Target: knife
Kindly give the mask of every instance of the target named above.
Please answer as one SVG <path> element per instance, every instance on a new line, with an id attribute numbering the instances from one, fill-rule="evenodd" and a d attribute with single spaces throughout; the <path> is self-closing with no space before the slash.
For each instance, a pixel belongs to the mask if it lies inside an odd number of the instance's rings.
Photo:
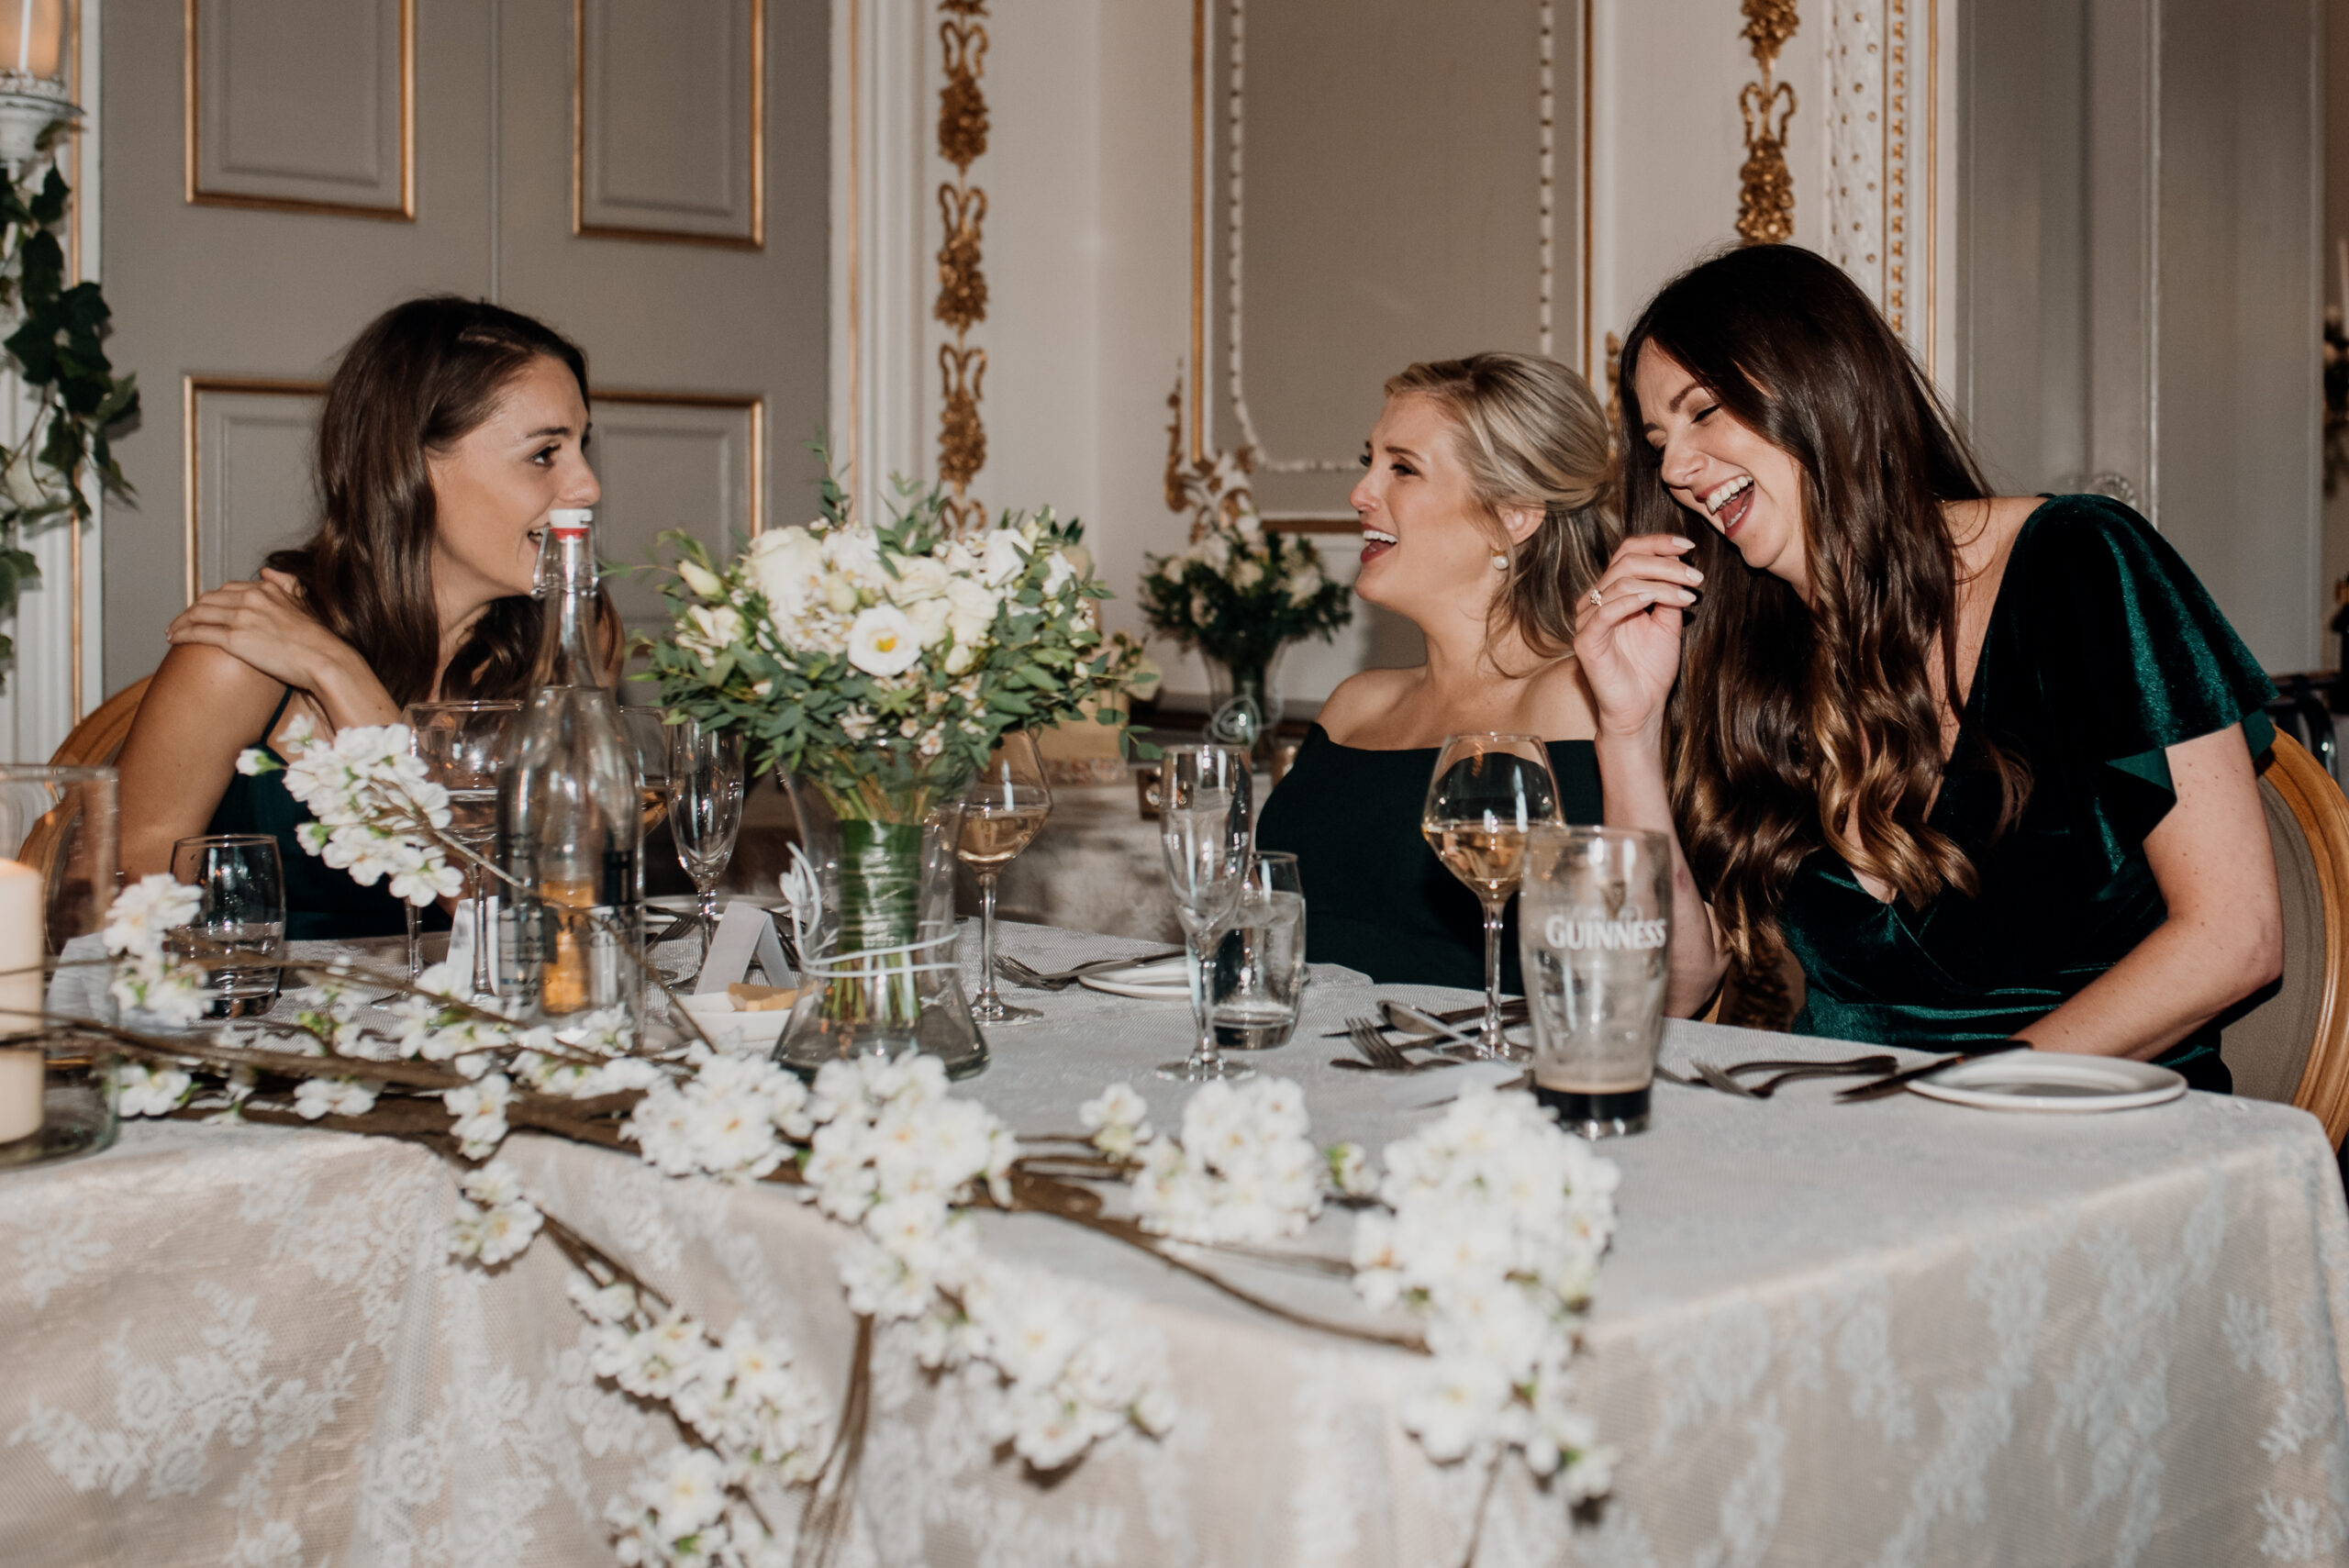
<path id="1" fill-rule="evenodd" d="M 2010 1040 L 1969 1046 L 1943 1055 L 1936 1061 L 1878 1078 L 1842 1092 L 1837 1097 L 1837 1103 L 1854 1103 L 1883 1097 L 1902 1091 L 1912 1082 L 1932 1075 L 1961 1061 L 2032 1048 L 2030 1041 L 2022 1040 Z"/>

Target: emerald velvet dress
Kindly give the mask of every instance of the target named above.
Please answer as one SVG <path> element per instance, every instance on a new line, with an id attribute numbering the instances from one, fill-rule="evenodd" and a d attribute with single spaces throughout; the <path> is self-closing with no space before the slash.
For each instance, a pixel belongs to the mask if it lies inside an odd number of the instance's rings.
<path id="1" fill-rule="evenodd" d="M 286 937 L 290 940 L 340 940 L 404 934 L 406 923 L 402 906 L 383 882 L 362 888 L 344 871 L 332 868 L 299 846 L 297 828 L 314 819 L 308 809 L 290 796 L 282 771 L 261 776 L 234 773 L 206 828 L 206 834 L 262 834 L 278 839 L 287 902 Z M 290 687 L 253 743 L 283 763 L 269 741 L 292 695 Z M 421 910 L 424 929 L 447 929 L 451 917 L 435 905 Z"/>
<path id="2" fill-rule="evenodd" d="M 1308 956 L 1312 962 L 1342 964 L 1386 984 L 1424 984 L 1481 990 L 1484 984 L 1483 913 L 1479 901 L 1440 862 L 1420 833 L 1421 812 L 1439 748 L 1376 751 L 1340 745 L 1315 724 L 1288 772 L 1260 811 L 1257 847 L 1297 853 L 1307 909 Z M 1546 746 L 1565 820 L 1586 824 L 1600 820 L 1599 782 L 1591 741 L 1549 741 Z M 1502 942 L 1504 990 L 1520 990 L 1513 900 Z"/>
<path id="3" fill-rule="evenodd" d="M 1967 851 L 1980 876 L 1975 896 L 1948 889 L 1921 909 L 1876 900 L 1833 851 L 1817 850 L 1800 866 L 1781 909 L 1782 928 L 1809 986 L 1797 1032 L 1937 1050 L 2018 1035 L 2105 972 L 2158 927 L 2166 915 L 2143 842 L 2176 802 L 2165 748 L 2240 724 L 2254 761 L 2266 753 L 2275 733 L 2263 710 L 2271 684 L 2177 553 L 2132 508 L 2101 496 L 2049 497 L 2027 519 L 2013 544 L 1965 705 L 1969 725 L 2028 765 L 2032 784 L 2021 822 L 1995 840 L 2000 786 L 1970 736 L 1960 739 L 1929 821 Z M 2199 1088 L 2228 1089 L 2213 1025 L 2161 1055 Z"/>

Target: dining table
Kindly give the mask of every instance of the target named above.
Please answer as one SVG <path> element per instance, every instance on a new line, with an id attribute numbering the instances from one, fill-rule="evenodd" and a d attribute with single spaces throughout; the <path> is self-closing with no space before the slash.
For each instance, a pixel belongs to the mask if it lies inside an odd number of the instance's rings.
<path id="1" fill-rule="evenodd" d="M 1620 1171 L 1616 1229 L 1575 1364 L 1579 1401 L 1617 1456 L 1607 1496 L 1575 1506 L 1517 1463 L 1431 1462 L 1400 1418 L 1424 1358 L 1272 1316 L 1130 1247 L 1043 1214 L 979 1215 L 985 1248 L 1017 1279 L 1058 1292 L 1166 1384 L 1180 1411 L 1162 1438 L 1123 1432 L 1045 1476 L 989 1439 L 990 1369 L 924 1373 L 907 1329 L 877 1337 L 865 1444 L 842 1564 L 1594 1565 L 1608 1567 L 2339 1564 L 2349 1547 L 2349 1207 L 2320 1124 L 2290 1106 L 2199 1094 L 2114 1114 L 2003 1114 L 1906 1094 L 1846 1105 L 1828 1080 L 1790 1084 L 1765 1101 L 1660 1081 L 1649 1130 L 1597 1146 Z M 554 1246 L 485 1269 L 451 1257 L 451 1169 L 418 1145 L 318 1129 L 141 1119 L 98 1155 L 0 1175 L 0 1560 L 14 1568 L 109 1563 L 429 1568 L 612 1562 L 605 1506 L 674 1436 L 666 1418 L 594 1375 Z M 740 1318 L 788 1340 L 823 1389 L 843 1389 L 856 1336 L 835 1267 L 846 1234 L 788 1187 L 668 1177 L 627 1153 L 519 1134 L 505 1149 L 541 1204 L 720 1333 Z M 1190 1045 L 1189 1005 L 1077 988 L 1012 993 L 1041 1019 L 987 1030 L 989 1066 L 952 1091 L 981 1101 L 1023 1136 L 1078 1133 L 1078 1105 L 1122 1080 L 1171 1128 L 1192 1089 L 1151 1073 Z M 1349 1069 L 1345 1025 L 1387 999 L 1445 1009 L 1476 998 L 1315 965 L 1294 1037 L 1250 1062 L 1301 1086 L 1316 1140 L 1384 1148 L 1515 1069 L 1492 1063 L 1390 1075 Z M 1348 1257 L 1353 1213 L 1332 1203 L 1297 1241 L 1212 1262 L 1245 1289 L 1328 1322 L 1384 1324 L 1322 1261 Z M 1845 1044 L 1672 1021 L 1662 1041 L 1666 1068 L 1851 1054 Z M 1163 944 L 1007 921 L 1000 948 L 1042 971 Z"/>

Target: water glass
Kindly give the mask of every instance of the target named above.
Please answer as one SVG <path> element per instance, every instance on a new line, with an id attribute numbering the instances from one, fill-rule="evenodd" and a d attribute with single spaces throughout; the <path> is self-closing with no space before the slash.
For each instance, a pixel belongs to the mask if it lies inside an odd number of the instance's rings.
<path id="1" fill-rule="evenodd" d="M 1307 974 L 1305 903 L 1296 857 L 1291 853 L 1259 851 L 1250 857 L 1236 900 L 1208 973 L 1210 1015 L 1216 1042 L 1221 1050 L 1261 1051 L 1286 1044 L 1295 1029 Z"/>
<path id="2" fill-rule="evenodd" d="M 1481 1054 L 1493 1059 L 1519 1059 L 1504 1038 L 1500 1018 L 1500 947 L 1505 906 L 1515 893 L 1523 869 L 1526 836 L 1531 826 L 1558 817 L 1558 792 L 1544 744 L 1533 737 L 1477 732 L 1447 737 L 1436 762 L 1423 806 L 1422 834 L 1442 862 L 1479 898 L 1484 912 L 1486 1005 L 1480 1039 Z"/>
<path id="3" fill-rule="evenodd" d="M 270 835 L 216 835 L 181 839 L 174 843 L 171 870 L 175 880 L 197 889 L 202 898 L 194 920 L 165 934 L 166 948 L 174 957 L 205 966 L 211 1000 L 205 1016 L 216 1018 L 254 1017 L 268 1013 L 279 994 L 286 915 L 284 886 L 278 840 Z"/>
<path id="4" fill-rule="evenodd" d="M 1250 765 L 1247 751 L 1233 746 L 1171 746 L 1164 751 L 1160 781 L 1161 837 L 1179 920 L 1184 929 L 1196 1040 L 1192 1054 L 1183 1062 L 1163 1064 L 1155 1071 L 1162 1077 L 1188 1083 L 1252 1077 L 1254 1069 L 1222 1058 L 1211 1025 L 1203 957 L 1238 901 L 1246 866 L 1252 832 Z"/>
<path id="5" fill-rule="evenodd" d="M 740 732 L 715 728 L 690 717 L 667 728 L 666 794 L 672 834 L 681 865 L 694 882 L 696 892 L 696 919 L 700 929 L 700 966 L 706 966 L 717 921 L 716 886 L 731 857 L 741 821 L 745 784 L 745 748 Z"/>
<path id="6" fill-rule="evenodd" d="M 1532 1073 L 1537 1097 L 1571 1130 L 1594 1138 L 1642 1131 L 1648 1127 L 1650 1097 L 1663 1028 L 1672 914 L 1670 841 L 1660 833 L 1621 828 L 1547 824 L 1528 831 L 1520 914 L 1520 948 L 1533 1030 Z"/>
<path id="7" fill-rule="evenodd" d="M 410 704 L 406 711 L 413 752 L 424 762 L 429 776 L 448 792 L 451 818 L 449 835 L 475 856 L 486 857 L 495 841 L 498 779 L 520 704 L 516 701 L 461 701 Z M 463 867 L 473 914 L 473 995 L 492 995 L 495 989 L 491 970 L 492 945 L 483 935 L 492 928 L 487 913 L 490 881 L 480 866 L 467 862 Z M 419 973 L 418 910 L 408 906 L 411 980 Z"/>

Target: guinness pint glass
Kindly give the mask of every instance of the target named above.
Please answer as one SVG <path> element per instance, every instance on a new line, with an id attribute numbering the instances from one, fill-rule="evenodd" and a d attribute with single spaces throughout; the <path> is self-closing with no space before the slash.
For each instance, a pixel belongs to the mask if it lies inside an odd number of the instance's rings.
<path id="1" fill-rule="evenodd" d="M 1537 1096 L 1568 1129 L 1594 1138 L 1638 1132 L 1648 1126 L 1649 1102 L 1662 1032 L 1671 920 L 1670 846 L 1661 833 L 1609 828 L 1541 824 L 1529 828 L 1520 909 L 1520 956 L 1533 1032 L 1532 1074 Z"/>

